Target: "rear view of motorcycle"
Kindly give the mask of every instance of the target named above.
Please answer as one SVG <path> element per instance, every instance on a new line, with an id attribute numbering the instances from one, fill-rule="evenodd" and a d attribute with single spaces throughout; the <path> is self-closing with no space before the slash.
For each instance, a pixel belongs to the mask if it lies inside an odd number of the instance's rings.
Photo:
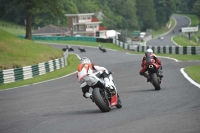
<path id="1" fill-rule="evenodd" d="M 105 48 L 99 44 L 99 50 L 103 52 L 107 52 Z"/>
<path id="2" fill-rule="evenodd" d="M 150 81 L 153 85 L 155 89 L 156 90 L 160 90 L 161 89 L 160 85 L 161 83 L 161 79 L 160 75 L 161 71 L 157 64 L 153 62 L 151 62 L 150 64 L 149 62 L 147 69 L 150 77 Z"/>
<path id="3" fill-rule="evenodd" d="M 148 52 L 145 54 L 146 58 L 146 66 L 148 73 L 150 77 L 150 81 L 154 87 L 156 91 L 157 90 L 159 90 L 162 88 L 160 87 L 162 76 L 161 78 L 162 74 L 162 70 L 161 72 L 162 66 L 157 64 L 153 58 L 154 57 L 151 57 L 149 52 Z"/>
<path id="4" fill-rule="evenodd" d="M 92 93 L 93 99 L 95 103 L 102 112 L 109 112 L 111 109 L 111 107 L 116 106 L 114 107 L 121 108 L 122 106 L 121 100 L 120 98 L 116 88 L 112 91 L 109 90 L 104 87 L 104 82 L 101 76 L 102 72 L 100 71 L 84 77 L 82 82 L 84 82 L 93 89 Z M 114 82 L 113 83 L 113 87 L 115 87 Z M 110 75 L 112 76 L 111 73 Z"/>

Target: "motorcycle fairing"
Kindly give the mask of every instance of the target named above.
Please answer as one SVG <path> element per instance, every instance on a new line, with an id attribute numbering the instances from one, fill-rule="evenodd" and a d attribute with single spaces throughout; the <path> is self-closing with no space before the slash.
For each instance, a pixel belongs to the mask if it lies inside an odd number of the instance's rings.
<path id="1" fill-rule="evenodd" d="M 110 105 L 113 106 L 117 105 L 117 92 L 116 94 L 112 96 L 110 101 Z"/>

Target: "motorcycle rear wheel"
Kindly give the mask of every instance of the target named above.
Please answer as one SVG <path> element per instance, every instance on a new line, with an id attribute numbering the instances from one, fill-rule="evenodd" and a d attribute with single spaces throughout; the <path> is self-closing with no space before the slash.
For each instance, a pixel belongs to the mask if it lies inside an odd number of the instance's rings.
<path id="1" fill-rule="evenodd" d="M 153 86 L 154 84 L 155 90 L 160 90 L 161 88 L 160 89 L 160 84 L 158 80 L 157 75 L 158 74 L 155 73 L 151 74 L 152 82 Z"/>
<path id="2" fill-rule="evenodd" d="M 105 93 L 103 89 L 102 91 L 100 88 L 94 88 L 92 92 L 93 98 L 95 103 L 102 112 L 109 112 L 111 109 L 110 103 L 107 97 L 106 95 L 105 97 Z"/>

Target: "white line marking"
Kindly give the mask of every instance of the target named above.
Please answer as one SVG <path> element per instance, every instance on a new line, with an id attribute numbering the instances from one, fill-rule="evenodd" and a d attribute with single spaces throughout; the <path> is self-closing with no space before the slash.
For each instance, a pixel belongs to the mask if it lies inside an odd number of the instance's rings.
<path id="1" fill-rule="evenodd" d="M 190 82 L 199 88 L 200 88 L 200 84 L 197 83 L 193 80 L 185 73 L 184 68 L 181 68 L 180 70 L 184 77 Z"/>
<path id="2" fill-rule="evenodd" d="M 173 60 L 177 62 L 181 62 L 180 61 L 174 58 L 169 57 L 157 56 L 157 57 L 161 58 L 165 58 Z"/>

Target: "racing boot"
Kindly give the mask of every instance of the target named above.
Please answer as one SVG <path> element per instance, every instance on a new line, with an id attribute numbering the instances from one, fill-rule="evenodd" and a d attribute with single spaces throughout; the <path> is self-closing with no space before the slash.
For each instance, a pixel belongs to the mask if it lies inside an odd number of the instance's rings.
<path id="1" fill-rule="evenodd" d="M 162 70 L 159 70 L 158 72 L 158 76 L 160 77 L 161 80 L 164 76 L 162 74 Z"/>
<path id="2" fill-rule="evenodd" d="M 88 92 L 86 92 L 86 93 L 82 95 L 86 98 L 90 98 L 92 101 L 93 103 L 94 101 L 92 94 Z"/>
<path id="3" fill-rule="evenodd" d="M 147 79 L 147 82 L 151 81 L 150 80 L 150 76 L 148 74 L 144 73 L 144 77 L 148 78 Z"/>
<path id="4" fill-rule="evenodd" d="M 92 101 L 93 103 L 94 101 L 93 96 L 91 94 L 90 98 Z"/>

